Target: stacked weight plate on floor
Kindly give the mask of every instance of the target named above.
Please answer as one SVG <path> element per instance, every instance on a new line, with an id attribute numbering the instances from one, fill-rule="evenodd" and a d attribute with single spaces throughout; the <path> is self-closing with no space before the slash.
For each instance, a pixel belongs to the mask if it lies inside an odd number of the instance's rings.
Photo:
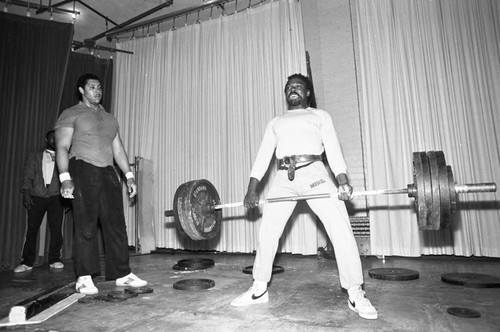
<path id="1" fill-rule="evenodd" d="M 418 226 L 420 230 L 438 230 L 447 228 L 450 225 L 452 216 L 455 211 L 456 203 L 456 195 L 454 179 L 451 167 L 446 165 L 444 154 L 442 151 L 431 151 L 427 152 L 417 152 L 413 153 L 413 167 L 414 185 L 416 189 L 415 201 L 417 213 Z"/>
<path id="2" fill-rule="evenodd" d="M 178 231 L 182 234 L 194 240 L 204 240 L 213 238 L 219 233 L 222 220 L 222 211 L 209 208 L 220 203 L 220 198 L 215 187 L 207 180 L 202 179 L 187 182 L 178 187 L 174 196 L 174 217 L 177 222 L 176 226 Z"/>

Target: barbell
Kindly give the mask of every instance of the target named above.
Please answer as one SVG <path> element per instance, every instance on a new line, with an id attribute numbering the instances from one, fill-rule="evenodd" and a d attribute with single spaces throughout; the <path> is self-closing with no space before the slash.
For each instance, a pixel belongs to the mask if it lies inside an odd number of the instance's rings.
<path id="1" fill-rule="evenodd" d="M 496 192 L 497 188 L 496 183 L 455 184 L 454 178 L 451 166 L 447 165 L 442 151 L 429 151 L 427 152 L 413 152 L 413 184 L 408 184 L 405 188 L 393 189 L 385 189 L 353 192 L 352 197 L 400 194 L 407 194 L 410 199 L 414 197 L 419 230 L 435 230 L 446 229 L 451 223 L 452 216 L 456 212 L 457 196 L 462 193 Z M 174 217 L 177 230 L 183 235 L 195 240 L 205 240 L 213 238 L 220 232 L 222 220 L 222 208 L 243 206 L 243 202 L 221 204 L 219 195 L 212 183 L 204 179 L 200 179 L 187 182 L 179 186 L 174 195 L 173 210 L 168 210 L 164 212 L 165 217 Z M 261 204 L 290 201 L 329 198 L 331 193 L 305 195 L 268 198 L 259 202 Z"/>

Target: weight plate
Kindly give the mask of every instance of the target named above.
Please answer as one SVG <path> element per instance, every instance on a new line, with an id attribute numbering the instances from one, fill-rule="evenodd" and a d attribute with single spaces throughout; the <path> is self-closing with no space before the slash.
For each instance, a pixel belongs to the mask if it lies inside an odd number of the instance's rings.
<path id="1" fill-rule="evenodd" d="M 450 196 L 452 189 L 454 193 L 454 187 L 450 187 L 448 179 L 448 175 L 446 162 L 443 151 L 436 151 L 436 157 L 439 168 L 438 173 L 440 193 L 441 220 L 440 224 L 439 229 L 447 229 L 451 224 L 451 219 L 452 215 L 451 208 L 451 196 Z"/>
<path id="2" fill-rule="evenodd" d="M 430 213 L 427 225 L 429 230 L 439 230 L 441 223 L 441 202 L 439 171 L 440 166 L 435 151 L 429 151 L 427 153 L 428 165 L 429 163 L 430 179 L 428 186 L 430 187 L 431 199 L 431 213 Z"/>
<path id="3" fill-rule="evenodd" d="M 402 268 L 374 268 L 376 269 L 371 269 L 367 272 L 371 278 L 384 280 L 401 281 L 413 280 L 419 278 L 419 272 L 414 270 Z"/>
<path id="4" fill-rule="evenodd" d="M 174 202 L 173 206 L 174 216 L 175 225 L 177 230 L 182 236 L 187 237 L 188 237 L 181 224 L 181 218 L 184 218 L 183 214 L 182 216 L 183 211 L 182 200 L 179 198 L 185 195 L 184 193 L 185 183 L 179 186 L 176 191 L 174 195 Z"/>
<path id="5" fill-rule="evenodd" d="M 284 268 L 280 266 L 276 265 L 273 265 L 272 268 L 272 274 L 284 273 Z M 253 266 L 246 266 L 242 271 L 243 273 L 248 274 L 253 274 Z"/>
<path id="6" fill-rule="evenodd" d="M 446 274 L 442 274 L 441 279 L 444 282 L 456 285 L 459 285 L 472 288 L 496 288 L 500 287 L 500 278 L 498 277 L 485 274 L 475 273 L 448 273 Z"/>
<path id="7" fill-rule="evenodd" d="M 137 295 L 139 294 L 123 291 L 112 291 L 107 293 L 107 297 L 109 298 L 116 299 L 126 299 L 139 296 Z"/>
<path id="8" fill-rule="evenodd" d="M 220 198 L 214 186 L 207 180 L 202 179 L 188 182 L 184 184 L 182 189 L 174 199 L 174 212 L 177 208 L 177 214 L 180 225 L 187 236 L 194 240 L 204 240 L 213 238 L 219 233 L 222 220 L 222 211 L 209 209 L 212 205 L 220 204 Z"/>
<path id="9" fill-rule="evenodd" d="M 414 182 L 417 192 L 415 199 L 417 218 L 419 230 L 428 230 L 428 222 L 431 212 L 432 196 L 429 180 L 430 182 L 430 173 L 427 156 L 425 152 L 413 152 L 413 168 Z"/>
<path id="10" fill-rule="evenodd" d="M 448 309 L 447 307 L 447 312 L 452 315 L 465 318 L 477 318 L 481 317 L 481 315 L 478 311 L 467 308 L 459 307 L 449 307 Z"/>
<path id="11" fill-rule="evenodd" d="M 448 183 L 450 190 L 450 205 L 451 215 L 455 214 L 456 209 L 457 199 L 457 194 L 455 188 L 455 183 L 453 174 L 451 166 L 447 166 Z"/>
<path id="12" fill-rule="evenodd" d="M 209 279 L 186 279 L 177 281 L 173 284 L 173 289 L 183 290 L 202 290 L 211 288 L 215 286 L 215 282 L 213 280 Z"/>
<path id="13" fill-rule="evenodd" d="M 145 286 L 141 287 L 133 287 L 125 288 L 124 292 L 135 294 L 144 294 L 153 293 L 153 288 Z"/>
<path id="14" fill-rule="evenodd" d="M 213 259 L 201 258 L 199 259 L 182 259 L 177 262 L 177 265 L 181 267 L 204 266 L 207 267 L 213 267 L 215 263 Z"/>
<path id="15" fill-rule="evenodd" d="M 85 304 L 99 302 L 104 301 L 107 299 L 107 295 L 105 294 L 98 294 L 96 295 L 87 295 L 83 297 L 78 299 L 79 304 L 80 303 L 84 303 Z"/>

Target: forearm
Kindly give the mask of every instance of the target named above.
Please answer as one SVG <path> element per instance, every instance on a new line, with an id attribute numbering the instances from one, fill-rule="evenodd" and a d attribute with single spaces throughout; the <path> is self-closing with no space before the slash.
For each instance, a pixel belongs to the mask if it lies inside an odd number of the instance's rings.
<path id="1" fill-rule="evenodd" d="M 249 182 L 247 192 L 256 192 L 257 190 L 258 185 L 260 181 L 257 179 L 251 176 Z"/>
<path id="2" fill-rule="evenodd" d="M 340 186 L 348 184 L 348 179 L 346 174 L 345 173 L 341 173 L 336 176 L 336 180 L 337 182 Z"/>
<path id="3" fill-rule="evenodd" d="M 130 163 L 129 165 L 128 157 L 124 150 L 119 151 L 121 152 L 116 153 L 116 154 L 114 157 L 116 163 L 120 169 L 124 174 L 127 174 L 129 172 L 131 172 Z"/>

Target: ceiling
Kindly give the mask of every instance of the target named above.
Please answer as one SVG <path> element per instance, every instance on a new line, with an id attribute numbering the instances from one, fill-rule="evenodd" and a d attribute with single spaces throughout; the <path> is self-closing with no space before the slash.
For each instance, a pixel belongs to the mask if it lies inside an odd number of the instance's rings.
<path id="1" fill-rule="evenodd" d="M 74 50 L 78 52 L 96 54 L 100 56 L 108 56 L 113 54 L 108 48 L 114 48 L 117 41 L 145 37 L 159 31 L 166 31 L 173 28 L 195 23 L 197 20 L 201 21 L 224 14 L 228 15 L 242 9 L 259 4 L 267 0 L 30 0 L 0 0 L 0 8 L 10 13 L 29 16 L 38 19 L 45 19 L 74 24 Z M 75 11 L 77 13 L 76 18 L 72 18 Z"/>

